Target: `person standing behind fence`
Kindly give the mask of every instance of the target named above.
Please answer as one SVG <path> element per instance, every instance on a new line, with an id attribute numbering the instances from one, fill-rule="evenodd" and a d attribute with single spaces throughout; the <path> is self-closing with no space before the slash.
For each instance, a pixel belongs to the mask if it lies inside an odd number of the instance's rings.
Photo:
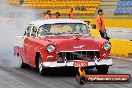
<path id="1" fill-rule="evenodd" d="M 107 36 L 106 29 L 105 30 L 105 25 L 103 17 L 103 13 L 104 14 L 102 9 L 99 9 L 98 11 L 98 15 L 96 21 L 96 29 L 98 29 L 100 33 L 101 37 L 109 40 Z"/>
<path id="2" fill-rule="evenodd" d="M 72 7 L 69 13 L 68 12 L 68 17 L 69 19 L 73 19 L 74 18 L 73 15 L 73 9 Z"/>
<path id="3" fill-rule="evenodd" d="M 51 11 L 49 10 L 48 9 L 44 17 L 46 19 L 51 19 Z"/>
<path id="4" fill-rule="evenodd" d="M 59 12 L 55 12 L 57 13 L 54 15 L 56 15 L 56 19 L 62 18 L 59 16 L 61 16 Z"/>

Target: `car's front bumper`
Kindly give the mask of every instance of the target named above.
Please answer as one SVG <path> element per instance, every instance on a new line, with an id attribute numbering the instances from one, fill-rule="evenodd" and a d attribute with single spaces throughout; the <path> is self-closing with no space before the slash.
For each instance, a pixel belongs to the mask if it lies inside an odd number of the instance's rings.
<path id="1" fill-rule="evenodd" d="M 58 63 L 57 62 L 57 61 L 53 62 L 43 62 L 43 66 L 46 67 L 73 67 L 74 60 L 73 62 L 69 61 L 71 62 Z M 113 64 L 113 60 L 111 59 L 103 59 L 103 60 L 91 62 L 88 62 L 88 66 L 93 66 L 104 65 L 108 65 L 109 66 Z"/>

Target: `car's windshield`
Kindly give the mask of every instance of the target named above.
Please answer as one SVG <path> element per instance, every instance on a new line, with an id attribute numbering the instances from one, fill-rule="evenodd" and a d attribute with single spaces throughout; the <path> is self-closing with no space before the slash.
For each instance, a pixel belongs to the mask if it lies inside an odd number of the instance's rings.
<path id="1" fill-rule="evenodd" d="M 47 24 L 40 26 L 38 33 L 40 36 L 49 35 L 55 35 L 68 34 L 68 35 L 71 34 L 79 34 L 80 35 L 89 34 L 88 28 L 86 24 L 78 23 L 59 23 L 55 24 Z"/>

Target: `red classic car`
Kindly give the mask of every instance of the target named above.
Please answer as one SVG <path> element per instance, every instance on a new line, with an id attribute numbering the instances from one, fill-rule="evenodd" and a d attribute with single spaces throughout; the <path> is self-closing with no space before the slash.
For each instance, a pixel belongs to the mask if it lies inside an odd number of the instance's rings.
<path id="1" fill-rule="evenodd" d="M 22 36 L 17 36 L 16 39 L 14 49 L 14 55 L 18 56 L 21 60 L 21 67 L 25 67 L 27 64 L 31 66 L 39 69 L 39 73 L 42 75 L 44 74 L 46 70 L 44 69 L 56 68 L 60 68 L 67 67 L 65 68 L 71 67 L 75 67 L 75 68 L 80 66 L 85 68 L 92 67 L 96 67 L 98 73 L 107 73 L 108 71 L 109 65 L 110 67 L 113 63 L 110 57 L 110 52 L 111 46 L 110 42 L 106 40 L 101 38 L 97 38 L 90 36 L 90 33 L 87 24 L 79 20 L 65 19 L 48 19 L 46 20 L 39 20 L 31 22 L 27 28 L 24 35 Z"/>

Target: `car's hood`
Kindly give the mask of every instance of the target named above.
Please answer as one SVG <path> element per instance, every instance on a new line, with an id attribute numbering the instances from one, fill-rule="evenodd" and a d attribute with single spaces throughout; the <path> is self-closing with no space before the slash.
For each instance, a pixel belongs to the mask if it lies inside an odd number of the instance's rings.
<path id="1" fill-rule="evenodd" d="M 47 36 L 45 37 L 41 37 L 42 40 L 47 41 L 50 43 L 48 44 L 52 44 L 56 45 L 57 49 L 57 51 L 67 51 L 82 50 L 99 50 L 99 47 L 100 43 L 105 42 L 103 41 L 107 41 L 101 38 L 95 38 L 87 36 Z"/>

